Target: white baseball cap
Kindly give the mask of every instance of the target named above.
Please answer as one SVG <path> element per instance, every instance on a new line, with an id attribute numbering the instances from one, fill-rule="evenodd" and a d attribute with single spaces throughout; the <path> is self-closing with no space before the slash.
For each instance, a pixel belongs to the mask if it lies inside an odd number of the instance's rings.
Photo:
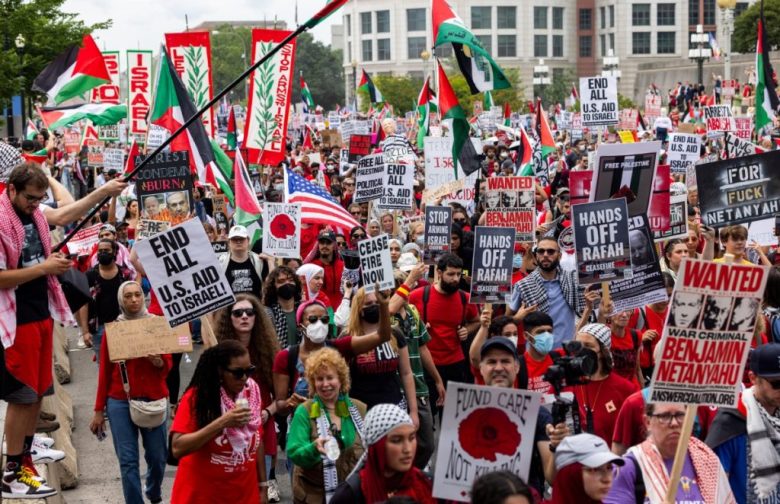
<path id="1" fill-rule="evenodd" d="M 228 237 L 228 239 L 237 238 L 250 238 L 246 227 L 241 225 L 234 225 L 230 230 Z"/>

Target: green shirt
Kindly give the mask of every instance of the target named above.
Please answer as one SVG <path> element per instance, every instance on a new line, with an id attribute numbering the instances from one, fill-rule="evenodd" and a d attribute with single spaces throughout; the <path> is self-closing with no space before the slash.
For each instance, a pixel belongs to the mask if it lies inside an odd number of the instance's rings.
<path id="1" fill-rule="evenodd" d="M 320 408 L 325 408 L 317 397 L 311 402 L 311 412 L 305 407 L 305 403 L 300 405 L 296 409 L 288 432 L 287 445 L 287 455 L 294 464 L 305 469 L 309 469 L 322 462 L 321 454 L 317 449 L 314 441 L 318 436 L 316 432 L 312 433 L 312 422 L 316 423 L 316 419 L 319 415 Z M 348 399 L 344 400 L 340 398 L 337 404 L 337 413 L 341 419 L 341 437 L 346 447 L 352 446 L 356 437 L 356 430 L 348 409 L 350 403 Z M 329 415 L 326 410 L 326 416 L 329 426 L 330 422 Z"/>
<path id="2" fill-rule="evenodd" d="M 407 340 L 410 363 L 414 378 L 417 397 L 427 397 L 430 393 L 426 382 L 424 378 L 424 370 L 420 356 L 420 347 L 425 345 L 431 340 L 430 336 L 421 320 L 416 308 L 412 304 L 407 304 L 405 308 L 407 315 L 406 319 L 403 319 L 398 312 L 395 316 L 395 323 L 399 324 Z"/>

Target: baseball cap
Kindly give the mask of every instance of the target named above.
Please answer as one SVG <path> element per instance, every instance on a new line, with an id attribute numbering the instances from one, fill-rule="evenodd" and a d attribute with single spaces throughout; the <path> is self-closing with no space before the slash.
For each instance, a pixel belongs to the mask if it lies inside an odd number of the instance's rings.
<path id="1" fill-rule="evenodd" d="M 750 362 L 750 370 L 756 375 L 766 379 L 775 379 L 780 378 L 780 343 L 768 343 L 757 347 L 751 352 L 749 360 Z"/>
<path id="2" fill-rule="evenodd" d="M 237 238 L 248 238 L 249 236 L 248 231 L 246 227 L 241 225 L 234 225 L 230 230 L 228 237 L 228 239 Z"/>
<path id="3" fill-rule="evenodd" d="M 335 242 L 336 241 L 336 237 L 334 231 L 324 230 L 319 233 L 317 240 L 320 241 L 326 240 L 331 242 Z"/>
<path id="4" fill-rule="evenodd" d="M 508 338 L 500 336 L 496 336 L 488 339 L 483 344 L 480 351 L 480 358 L 484 358 L 485 354 L 492 349 L 499 349 L 512 354 L 515 360 L 519 360 L 516 345 Z"/>
<path id="5" fill-rule="evenodd" d="M 116 229 L 113 225 L 109 224 L 105 223 L 107 224 L 103 224 L 99 229 L 99 231 L 105 231 L 105 230 L 109 231 L 114 234 L 116 234 Z"/>
<path id="6" fill-rule="evenodd" d="M 404 272 L 408 272 L 415 268 L 418 264 L 418 261 L 414 254 L 410 252 L 405 252 L 407 253 L 402 253 L 397 262 L 397 266 L 400 271 Z"/>
<path id="7" fill-rule="evenodd" d="M 595 468 L 608 463 L 613 463 L 623 467 L 625 461 L 619 456 L 612 453 L 607 444 L 602 438 L 588 433 L 579 434 L 565 437 L 557 446 L 555 452 L 555 463 L 556 469 L 560 471 L 563 468 L 574 463 L 579 463 L 588 468 Z"/>

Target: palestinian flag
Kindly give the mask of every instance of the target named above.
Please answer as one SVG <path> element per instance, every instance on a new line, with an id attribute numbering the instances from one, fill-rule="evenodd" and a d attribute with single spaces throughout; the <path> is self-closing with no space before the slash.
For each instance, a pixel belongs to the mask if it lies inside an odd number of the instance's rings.
<path id="1" fill-rule="evenodd" d="M 22 156 L 26 161 L 30 162 L 34 162 L 40 164 L 47 160 L 48 156 L 48 152 L 46 148 L 43 148 L 39 150 L 31 153 L 22 152 Z"/>
<path id="2" fill-rule="evenodd" d="M 493 94 L 489 91 L 485 91 L 483 97 L 483 111 L 488 112 L 490 112 L 492 108 L 495 104 L 492 95 Z"/>
<path id="3" fill-rule="evenodd" d="M 252 181 L 250 177 L 240 151 L 236 151 L 233 168 L 235 193 L 235 207 L 234 220 L 236 224 L 246 226 L 250 232 L 250 246 L 256 242 L 262 235 L 262 227 L 258 224 L 262 214 L 261 207 L 257 198 Z"/>
<path id="4" fill-rule="evenodd" d="M 479 163 L 476 151 L 469 137 L 470 126 L 464 110 L 460 105 L 440 62 L 438 68 L 439 92 L 439 107 L 442 121 L 451 120 L 451 130 L 453 138 L 452 156 L 455 178 L 458 179 L 458 163 L 460 162 L 463 172 L 468 176 L 479 168 Z"/>
<path id="5" fill-rule="evenodd" d="M 98 86 L 111 83 L 111 79 L 103 56 L 91 36 L 88 34 L 83 37 L 81 47 L 74 45 L 61 54 L 44 69 L 33 82 L 32 89 L 46 94 L 55 104 L 59 104 L 68 99 L 81 96 L 88 91 Z"/>
<path id="6" fill-rule="evenodd" d="M 314 149 L 314 143 L 312 137 L 312 133 L 310 128 L 307 124 L 304 132 L 304 136 L 302 146 L 302 148 L 312 150 Z"/>
<path id="7" fill-rule="evenodd" d="M 760 10 L 760 15 L 758 23 L 758 30 L 756 46 L 756 69 L 757 79 L 755 91 L 755 128 L 757 132 L 766 126 L 772 124 L 775 118 L 777 109 L 780 105 L 775 86 L 773 69 L 769 60 L 769 47 L 765 30 L 765 23 L 762 0 Z"/>
<path id="8" fill-rule="evenodd" d="M 229 182 L 233 176 L 233 162 L 214 139 L 209 139 L 215 160 L 215 162 L 206 166 L 206 178 L 205 182 L 221 190 L 227 197 L 231 205 L 234 205 L 234 194 Z"/>
<path id="9" fill-rule="evenodd" d="M 433 42 L 434 47 L 438 47 L 446 43 L 451 43 L 460 69 L 468 83 L 472 94 L 491 90 L 509 88 L 510 84 L 500 68 L 479 41 L 452 9 L 446 0 L 432 0 Z"/>
<path id="10" fill-rule="evenodd" d="M 504 126 L 510 127 L 511 123 L 511 107 L 510 105 L 507 101 L 504 105 L 503 120 L 504 118 Z"/>
<path id="11" fill-rule="evenodd" d="M 569 97 L 566 101 L 569 107 L 574 107 L 576 103 L 579 98 L 578 90 L 574 84 L 572 84 Z"/>
<path id="12" fill-rule="evenodd" d="M 430 115 L 437 110 L 436 97 L 430 87 L 429 83 L 430 77 L 427 77 L 418 97 L 417 108 L 418 118 L 417 123 L 418 127 L 417 142 L 418 149 L 422 149 L 424 145 L 424 137 L 429 135 L 430 121 Z"/>
<path id="13" fill-rule="evenodd" d="M 307 29 L 314 28 L 342 6 L 347 3 L 348 0 L 330 0 L 324 7 L 305 23 L 301 26 Z"/>
<path id="14" fill-rule="evenodd" d="M 30 119 L 28 119 L 27 122 L 27 126 L 26 139 L 30 140 L 34 140 L 37 135 L 39 131 L 34 122 Z"/>
<path id="15" fill-rule="evenodd" d="M 524 127 L 521 124 L 519 129 L 520 133 L 520 137 L 518 149 L 517 163 L 515 164 L 519 167 L 521 176 L 534 176 L 533 157 L 533 148 Z"/>
<path id="16" fill-rule="evenodd" d="M 301 97 L 304 107 L 304 111 L 313 110 L 315 106 L 313 98 L 309 88 L 306 83 L 303 77 L 303 73 L 301 71 L 300 78 Z"/>
<path id="17" fill-rule="evenodd" d="M 181 80 L 170 61 L 167 50 L 162 46 L 156 84 L 156 92 L 150 114 L 150 122 L 165 129 L 172 134 L 187 120 L 196 114 L 197 110 Z M 192 172 L 197 174 L 201 181 L 206 180 L 206 166 L 214 161 L 214 155 L 202 122 L 199 118 L 192 122 L 185 131 L 175 137 L 170 144 L 171 151 L 181 151 L 188 150 L 190 154 L 190 165 Z"/>
<path id="18" fill-rule="evenodd" d="M 131 144 L 125 164 L 124 175 L 128 175 L 135 170 L 135 161 L 136 157 L 140 155 L 140 150 L 135 136 L 134 136 Z"/>
<path id="19" fill-rule="evenodd" d="M 543 158 L 546 159 L 556 148 L 554 140 L 541 103 L 541 99 L 539 99 L 536 108 L 536 132 L 539 142 Z"/>
<path id="20" fill-rule="evenodd" d="M 227 142 L 228 150 L 232 151 L 236 150 L 237 146 L 237 129 L 234 108 L 231 104 L 229 110 L 228 122 L 227 127 Z"/>
<path id="21" fill-rule="evenodd" d="M 385 101 L 380 91 L 376 87 L 370 77 L 365 70 L 362 70 L 362 75 L 361 80 L 358 87 L 359 90 L 364 90 L 368 93 L 369 97 L 369 101 L 372 103 L 380 103 Z"/>
<path id="22" fill-rule="evenodd" d="M 85 104 L 61 107 L 45 107 L 38 109 L 42 120 L 48 129 L 55 130 L 85 119 L 89 119 L 94 125 L 112 125 L 117 123 L 122 119 L 127 117 L 127 104 L 96 103 Z"/>

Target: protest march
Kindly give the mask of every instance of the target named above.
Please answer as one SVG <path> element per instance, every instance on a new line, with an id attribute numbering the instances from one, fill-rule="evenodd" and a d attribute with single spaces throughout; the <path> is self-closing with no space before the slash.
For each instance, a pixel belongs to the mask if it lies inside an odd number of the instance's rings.
<path id="1" fill-rule="evenodd" d="M 300 3 L 304 23 L 247 22 L 240 33 L 207 24 L 158 34 L 160 50 L 105 46 L 112 24 L 83 25 L 54 50 L 28 27 L 3 53 L 20 61 L 0 61 L 0 103 L 7 89 L 23 87 L 9 103 L 0 141 L 0 417 L 4 419 L 2 500 L 168 503 L 780 504 L 780 101 L 770 51 L 780 7 L 764 2 L 717 2 L 741 37 L 750 33 L 756 59 L 731 76 L 731 40 L 724 44 L 726 77 L 665 67 L 677 85 L 650 83 L 648 69 L 620 64 L 608 19 L 671 26 L 677 3 L 534 8 L 532 21 L 516 15 L 520 7 L 430 0 L 423 6 L 373 12 L 356 0 Z M 600 52 L 590 35 L 571 37 L 582 59 L 598 53 L 605 70 L 577 62 L 577 71 L 549 72 L 542 58 L 533 68 L 533 84 L 507 62 L 515 57 L 516 24 L 534 30 L 534 51 L 546 55 L 550 9 L 553 30 L 599 31 Z M 345 92 L 334 99 L 326 74 L 312 61 L 313 31 L 343 17 L 343 30 L 360 30 L 361 47 L 334 48 Z M 393 71 L 374 71 L 398 49 L 383 35 L 403 17 L 410 30 L 408 57 L 430 63 L 419 76 L 400 64 Z M 239 70 L 226 77 L 218 37 L 230 32 L 244 44 Z M 689 27 L 721 65 L 714 21 Z M 677 32 L 633 31 L 633 54 Z M 550 35 L 555 71 L 564 35 Z M 689 3 L 691 20 L 715 1 Z M 11 17 L 41 0 L 11 3 Z M 495 42 L 489 30 L 495 11 L 499 31 Z M 399 90 L 413 82 L 414 101 Z"/>

